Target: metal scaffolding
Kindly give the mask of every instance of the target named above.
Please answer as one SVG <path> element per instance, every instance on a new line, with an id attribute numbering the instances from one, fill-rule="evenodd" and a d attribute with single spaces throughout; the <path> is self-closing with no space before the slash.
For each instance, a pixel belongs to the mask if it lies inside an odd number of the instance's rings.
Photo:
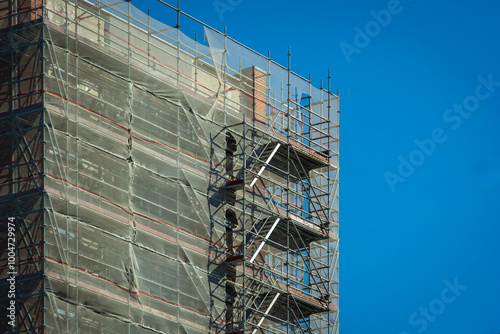
<path id="1" fill-rule="evenodd" d="M 0 309 L 5 313 L 9 302 L 7 295 L 6 217 L 16 216 L 16 333 L 257 333 L 338 333 L 338 94 L 331 93 L 329 73 L 326 87 L 315 88 L 310 81 L 291 71 L 290 60 L 285 68 L 170 5 L 163 3 L 174 20 L 171 27 L 137 10 L 130 2 L 110 0 L 9 0 L 0 2 L 0 191 L 2 247 L 0 267 Z M 184 35 L 183 30 L 199 32 L 204 41 Z M 6 317 L 1 317 L 0 328 L 7 328 Z"/>

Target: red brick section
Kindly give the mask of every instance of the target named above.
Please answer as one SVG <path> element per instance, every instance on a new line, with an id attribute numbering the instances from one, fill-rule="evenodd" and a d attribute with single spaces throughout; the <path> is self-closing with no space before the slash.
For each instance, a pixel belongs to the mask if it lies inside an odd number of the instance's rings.
<path id="1" fill-rule="evenodd" d="M 254 114 L 255 120 L 264 124 L 266 120 L 266 102 L 265 104 L 266 98 L 266 74 L 253 66 L 254 84 Z"/>
<path id="2" fill-rule="evenodd" d="M 247 117 L 250 117 L 253 123 L 259 123 L 263 125 L 266 123 L 266 73 L 253 66 L 242 70 L 242 74 L 246 77 L 244 80 L 248 85 L 242 90 L 250 96 L 243 96 L 244 104 L 252 111 L 251 116 L 247 111 Z"/>
<path id="3" fill-rule="evenodd" d="M 30 0 L 31 4 L 31 10 L 32 8 L 31 15 L 31 20 L 34 20 L 42 18 L 42 10 L 41 6 L 43 5 L 45 0 Z"/>
<path id="4" fill-rule="evenodd" d="M 22 23 L 24 23 L 42 18 L 42 6 L 46 0 L 9 0 L 4 2 L 0 3 L 0 29 L 5 28 Z"/>

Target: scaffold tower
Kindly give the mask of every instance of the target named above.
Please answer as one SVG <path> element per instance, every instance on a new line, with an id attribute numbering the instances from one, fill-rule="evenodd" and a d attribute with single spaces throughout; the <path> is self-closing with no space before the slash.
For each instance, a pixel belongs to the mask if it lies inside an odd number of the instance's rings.
<path id="1" fill-rule="evenodd" d="M 330 73 L 319 88 L 291 70 L 291 51 L 285 67 L 256 52 L 165 2 L 165 23 L 135 8 L 130 1 L 102 0 L 2 0 L 0 4 L 0 244 L 0 328 L 16 333 L 225 333 L 230 334 L 285 333 L 338 333 L 339 93 L 332 93 Z M 15 296 L 10 298 L 8 292 L 11 288 L 7 230 L 9 216 L 15 223 Z M 12 299 L 16 307 L 15 327 L 10 326 L 6 315 Z"/>

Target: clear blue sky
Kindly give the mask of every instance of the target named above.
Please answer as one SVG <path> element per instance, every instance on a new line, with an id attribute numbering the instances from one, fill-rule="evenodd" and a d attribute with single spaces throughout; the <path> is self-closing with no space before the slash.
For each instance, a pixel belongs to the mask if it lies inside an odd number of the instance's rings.
<path id="1" fill-rule="evenodd" d="M 428 0 L 372 1 L 208 0 L 190 1 L 182 0 L 180 8 L 220 31 L 226 26 L 231 37 L 266 55 L 269 49 L 273 59 L 285 65 L 288 45 L 292 46 L 292 69 L 306 78 L 311 72 L 314 84 L 325 78 L 328 67 L 332 69 L 333 87 L 341 90 L 341 214 L 340 325 L 342 334 L 374 333 L 395 334 L 500 333 L 500 1 L 434 1 Z M 151 9 L 152 16 L 175 26 L 174 15 L 163 13 L 163 6 L 156 1 L 131 1 L 142 10 Z M 377 25 L 372 11 L 380 15 Z M 177 1 L 165 0 L 175 6 Z"/>

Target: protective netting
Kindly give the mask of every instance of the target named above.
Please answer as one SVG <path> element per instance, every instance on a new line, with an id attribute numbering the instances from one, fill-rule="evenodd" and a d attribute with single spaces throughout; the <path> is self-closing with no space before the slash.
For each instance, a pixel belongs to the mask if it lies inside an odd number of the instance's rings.
<path id="1" fill-rule="evenodd" d="M 217 260 L 210 266 L 208 259 L 215 256 L 210 253 L 211 248 L 218 249 L 223 245 L 212 240 L 219 240 L 222 232 L 210 225 L 223 218 L 208 214 L 208 179 L 211 156 L 204 133 L 198 130 L 203 126 L 208 133 L 214 133 L 214 125 L 206 124 L 191 111 L 159 98 L 124 79 L 89 64 L 88 60 L 73 56 L 72 52 L 47 43 L 46 103 L 48 124 L 45 167 L 47 200 L 51 209 L 46 218 L 56 229 L 47 235 L 46 244 L 48 291 L 56 296 L 65 295 L 68 285 L 76 285 L 73 295 L 64 297 L 69 303 L 63 309 L 66 313 L 63 329 L 55 320 L 54 332 L 76 329 L 81 319 L 77 307 L 87 307 L 96 312 L 140 326 L 166 332 L 177 332 L 181 326 L 188 332 L 204 332 L 213 325 L 213 319 L 224 310 L 224 285 L 216 290 L 209 288 L 209 281 L 223 279 L 217 269 Z M 64 80 L 65 76 L 75 78 L 75 86 Z M 166 313 L 173 321 L 167 326 L 163 321 Z M 69 94 L 60 94 L 61 88 L 64 93 L 74 89 L 74 98 Z"/>
<path id="2" fill-rule="evenodd" d="M 43 289 L 44 325 L 46 333 L 173 333 L 300 332 L 337 333 L 338 320 L 338 97 L 225 36 L 204 26 L 206 45 L 183 34 L 177 26 L 166 25 L 137 10 L 128 2 L 47 0 L 42 3 L 7 1 L 0 27 L 17 27 L 19 33 L 5 30 L 3 41 L 24 38 L 15 49 L 4 42 L 0 70 L 7 78 L 0 88 L 0 112 L 8 112 L 0 124 L 7 128 L 27 115 L 31 125 L 15 136 L 1 136 L 2 143 L 10 143 L 1 155 L 23 163 L 9 163 L 2 171 L 1 195 L 38 191 L 28 205 L 39 209 L 37 217 L 28 209 L 18 210 L 24 221 L 43 222 L 43 248 L 38 253 L 19 251 L 23 261 L 44 263 L 38 272 L 44 283 L 35 280 L 31 291 Z M 15 209 L 10 198 L 3 204 L 7 212 Z M 35 112 L 21 108 L 37 106 Z"/>

